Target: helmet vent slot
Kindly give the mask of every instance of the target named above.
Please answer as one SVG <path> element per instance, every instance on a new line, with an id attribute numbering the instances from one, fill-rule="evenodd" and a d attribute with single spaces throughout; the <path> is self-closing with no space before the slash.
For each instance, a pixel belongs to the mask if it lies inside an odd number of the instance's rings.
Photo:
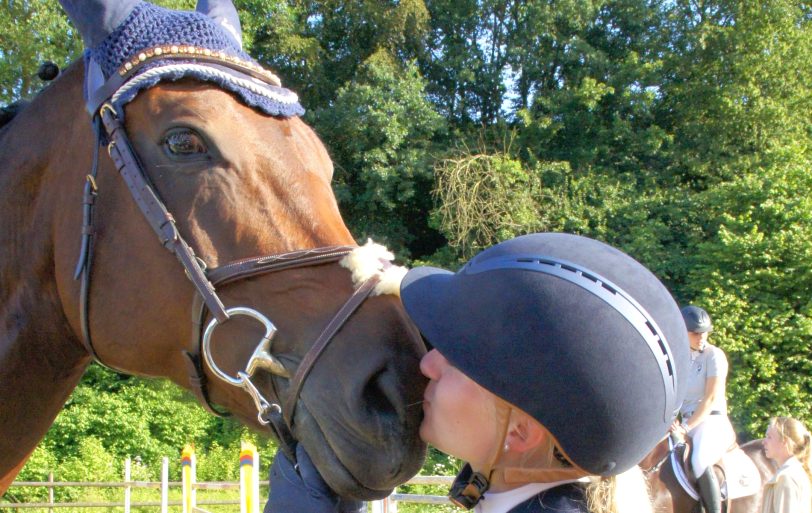
<path id="1" fill-rule="evenodd" d="M 551 256 L 514 255 L 491 259 L 475 264 L 469 263 L 464 270 L 468 273 L 474 274 L 496 270 L 517 269 L 538 272 L 565 280 L 598 297 L 619 314 L 637 331 L 656 360 L 662 378 L 664 391 L 664 405 L 663 418 L 670 421 L 671 413 L 676 401 L 676 379 L 671 352 L 665 336 L 646 309 L 621 288 L 598 274 L 576 264 Z"/>

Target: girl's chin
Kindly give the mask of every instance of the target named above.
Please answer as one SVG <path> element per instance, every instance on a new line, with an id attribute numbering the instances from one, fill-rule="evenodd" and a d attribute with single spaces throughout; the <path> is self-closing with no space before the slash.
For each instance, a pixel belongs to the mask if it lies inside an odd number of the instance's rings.
<path id="1" fill-rule="evenodd" d="M 432 432 L 428 424 L 426 417 L 425 416 L 419 430 L 419 435 L 422 441 L 426 443 L 430 444 L 436 447 L 435 443 L 436 441 L 435 437 L 432 436 Z"/>

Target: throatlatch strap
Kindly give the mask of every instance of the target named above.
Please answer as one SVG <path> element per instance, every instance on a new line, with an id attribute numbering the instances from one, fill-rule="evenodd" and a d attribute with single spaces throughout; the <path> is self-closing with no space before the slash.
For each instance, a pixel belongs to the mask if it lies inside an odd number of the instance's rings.
<path id="1" fill-rule="evenodd" d="M 106 368 L 116 371 L 102 362 L 95 351 L 90 333 L 89 308 L 90 277 L 93 258 L 94 226 L 94 212 L 95 202 L 98 195 L 98 190 L 96 182 L 99 160 L 99 149 L 104 140 L 101 127 L 101 121 L 97 116 L 92 123 L 95 143 L 91 171 L 86 177 L 83 192 L 83 220 L 80 251 L 74 274 L 74 280 L 80 279 L 80 290 L 79 311 L 81 335 L 81 340 L 85 349 L 96 362 Z"/>

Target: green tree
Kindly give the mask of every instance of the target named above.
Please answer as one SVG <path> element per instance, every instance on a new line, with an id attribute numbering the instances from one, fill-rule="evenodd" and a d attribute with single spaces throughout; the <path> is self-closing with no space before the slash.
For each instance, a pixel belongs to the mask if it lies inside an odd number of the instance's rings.
<path id="1" fill-rule="evenodd" d="M 352 81 L 371 56 L 380 51 L 386 51 L 405 65 L 412 57 L 417 48 L 422 48 L 428 15 L 423 0 L 408 0 L 392 3 L 373 0 L 352 1 L 336 0 L 297 0 L 274 2 L 267 0 L 246 0 L 245 5 L 251 14 L 246 24 L 253 34 L 252 54 L 278 71 L 287 85 L 299 92 L 306 108 L 314 111 L 330 106 L 337 96 L 339 88 Z"/>
<path id="2" fill-rule="evenodd" d="M 41 88 L 44 83 L 35 75 L 39 66 L 45 60 L 51 60 L 62 68 L 80 55 L 82 47 L 81 39 L 68 22 L 58 2 L 42 0 L 0 2 L 0 103 L 7 103 L 31 96 Z"/>
<path id="3" fill-rule="evenodd" d="M 558 2 L 533 1 L 522 6 L 511 64 L 516 75 L 515 102 L 523 139 L 520 143 L 531 159 L 569 162 L 574 172 L 630 173 L 645 186 L 661 165 L 658 152 L 668 136 L 658 125 L 653 114 L 661 81 L 661 61 L 666 42 L 663 37 L 662 6 L 660 2 L 620 1 Z"/>
<path id="4" fill-rule="evenodd" d="M 673 136 L 667 150 L 672 175 L 695 190 L 702 190 L 724 181 L 734 180 L 745 170 L 753 169 L 765 152 L 809 139 L 808 116 L 811 100 L 808 90 L 812 66 L 809 62 L 810 48 L 810 8 L 802 3 L 780 0 L 772 0 L 757 4 L 721 1 L 701 2 L 677 2 L 670 14 L 671 39 L 674 49 L 664 61 L 662 95 L 657 114 L 662 124 Z"/>
<path id="5" fill-rule="evenodd" d="M 810 230 L 809 177 L 812 104 L 808 85 L 812 76 L 812 33 L 809 6 L 790 1 L 777 0 L 755 4 L 735 2 L 676 2 L 669 18 L 673 50 L 664 61 L 664 78 L 657 114 L 661 126 L 672 135 L 662 152 L 668 164 L 663 171 L 665 179 L 684 191 L 684 200 L 672 203 L 680 214 L 668 226 L 679 234 L 667 248 L 679 298 L 707 306 L 720 327 L 713 338 L 728 354 L 732 363 L 728 395 L 735 426 L 748 436 L 761 436 L 769 416 L 786 412 L 810 421 L 809 398 L 812 388 L 809 377 L 809 276 Z"/>
<path id="6" fill-rule="evenodd" d="M 93 436 L 109 451 L 122 459 L 127 456 L 140 456 L 144 462 L 159 468 L 160 459 L 164 456 L 174 454 L 187 442 L 207 440 L 209 431 L 214 429 L 214 419 L 188 398 L 175 386 L 163 381 L 148 381 L 129 379 L 124 384 L 105 391 L 101 386 L 91 387 L 82 384 L 76 389 L 44 439 L 43 444 L 57 454 L 61 460 L 78 454 L 80 441 L 85 437 Z"/>
<path id="7" fill-rule="evenodd" d="M 809 174 L 810 160 L 794 158 L 795 162 L 760 170 L 708 192 L 705 206 L 718 217 L 718 235 L 698 245 L 686 287 L 694 301 L 704 305 L 714 318 L 715 332 L 712 337 L 727 353 L 731 363 L 728 391 L 734 423 L 740 431 L 751 436 L 762 436 L 768 417 L 775 415 L 789 415 L 808 420 L 812 418 L 812 317 L 812 181 Z"/>
<path id="8" fill-rule="evenodd" d="M 444 129 L 443 119 L 433 110 L 424 93 L 424 82 L 413 65 L 402 69 L 387 51 L 382 50 L 371 56 L 360 69 L 355 79 L 342 86 L 330 107 L 316 111 L 317 128 L 330 149 L 336 165 L 335 188 L 342 210 L 354 235 L 359 238 L 373 237 L 391 246 L 398 254 L 408 255 L 410 249 L 423 254 L 436 236 L 429 233 L 427 216 L 431 203 L 430 192 L 432 184 L 432 139 Z"/>
<path id="9" fill-rule="evenodd" d="M 505 74 L 515 26 L 516 9 L 520 8 L 522 2 L 510 0 L 432 0 L 427 3 L 430 14 L 430 29 L 426 48 L 418 54 L 421 70 L 429 82 L 429 93 L 440 111 L 451 123 L 464 128 L 472 126 L 494 124 L 503 117 L 502 105 L 507 89 Z"/>

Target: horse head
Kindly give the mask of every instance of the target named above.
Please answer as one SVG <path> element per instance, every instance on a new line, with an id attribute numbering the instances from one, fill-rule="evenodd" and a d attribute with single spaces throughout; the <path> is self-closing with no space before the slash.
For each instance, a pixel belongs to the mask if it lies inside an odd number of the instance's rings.
<path id="1" fill-rule="evenodd" d="M 380 498 L 419 470 L 426 450 L 418 435 L 423 379 L 418 368 L 424 345 L 397 298 L 398 270 L 390 265 L 391 255 L 377 245 L 358 248 L 342 220 L 331 187 L 332 165 L 327 151 L 312 130 L 296 115 L 302 113 L 293 93 L 282 88 L 275 77 L 236 49 L 230 53 L 228 36 L 224 48 L 160 43 L 140 48 L 108 70 L 98 53 L 71 67 L 32 104 L 31 111 L 50 111 L 48 122 L 24 114 L 19 121 L 31 131 L 39 131 L 41 186 L 54 188 L 36 216 L 48 220 L 56 292 L 69 341 L 87 363 L 91 355 L 109 367 L 131 374 L 165 377 L 192 391 L 207 405 L 226 410 L 245 423 L 302 443 L 330 486 L 342 495 L 363 499 Z M 199 13 L 178 13 L 139 2 L 124 24 L 152 16 L 207 25 Z M 100 67 L 105 80 L 93 87 L 93 66 Z M 83 90 L 92 114 L 83 112 Z M 107 37 L 122 37 L 120 28 Z M 93 158 L 101 141 L 101 154 Z"/>

